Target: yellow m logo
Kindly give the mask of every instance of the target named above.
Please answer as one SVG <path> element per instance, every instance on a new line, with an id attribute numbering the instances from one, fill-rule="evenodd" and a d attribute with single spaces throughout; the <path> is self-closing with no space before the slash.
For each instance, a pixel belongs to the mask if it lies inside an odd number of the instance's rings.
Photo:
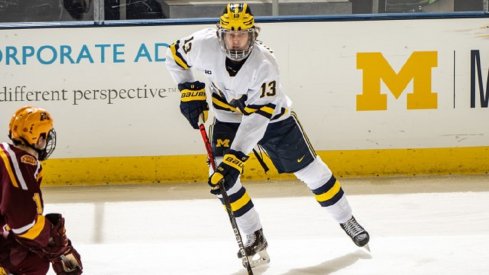
<path id="1" fill-rule="evenodd" d="M 217 147 L 230 147 L 230 140 L 228 139 L 223 139 L 225 140 L 219 139 L 217 139 L 216 146 Z"/>
<path id="2" fill-rule="evenodd" d="M 387 110 L 387 95 L 381 93 L 381 79 L 384 82 L 396 99 L 398 99 L 409 83 L 413 80 L 413 91 L 407 94 L 407 109 L 437 109 L 437 93 L 431 90 L 431 72 L 432 68 L 437 67 L 437 51 L 420 51 L 418 52 L 413 52 L 401 69 L 398 74 L 395 72 L 381 53 L 376 52 L 368 53 L 357 53 L 357 69 L 363 70 L 363 89 L 362 94 L 357 95 L 357 111 L 383 110 Z"/>

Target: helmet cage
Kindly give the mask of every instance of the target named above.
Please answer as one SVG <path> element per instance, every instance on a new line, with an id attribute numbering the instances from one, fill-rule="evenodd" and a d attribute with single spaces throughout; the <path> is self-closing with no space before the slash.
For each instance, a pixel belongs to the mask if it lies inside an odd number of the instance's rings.
<path id="1" fill-rule="evenodd" d="M 50 130 L 45 138 L 46 138 L 46 144 L 44 148 L 42 149 L 34 148 L 38 153 L 38 159 L 42 161 L 48 159 L 51 154 L 52 154 L 56 147 L 56 132 L 54 128 Z M 42 133 L 42 137 L 46 136 Z"/>
<path id="2" fill-rule="evenodd" d="M 230 30 L 219 27 L 217 33 L 218 37 L 221 48 L 225 53 L 228 58 L 234 61 L 241 61 L 248 57 L 252 51 L 254 47 L 255 42 L 258 35 L 258 31 L 255 27 L 244 30 Z M 248 41 L 247 46 L 243 49 L 229 49 L 226 44 L 225 39 L 225 35 L 233 32 L 244 32 L 248 33 Z"/>

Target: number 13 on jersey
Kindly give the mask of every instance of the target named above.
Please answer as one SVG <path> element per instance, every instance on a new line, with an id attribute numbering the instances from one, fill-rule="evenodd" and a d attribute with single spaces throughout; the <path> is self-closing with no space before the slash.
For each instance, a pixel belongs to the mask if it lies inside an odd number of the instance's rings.
<path id="1" fill-rule="evenodd" d="M 266 96 L 275 96 L 276 94 L 276 81 L 270 81 L 272 82 L 264 83 L 262 84 L 260 89 L 261 93 L 260 98 L 262 98 Z"/>

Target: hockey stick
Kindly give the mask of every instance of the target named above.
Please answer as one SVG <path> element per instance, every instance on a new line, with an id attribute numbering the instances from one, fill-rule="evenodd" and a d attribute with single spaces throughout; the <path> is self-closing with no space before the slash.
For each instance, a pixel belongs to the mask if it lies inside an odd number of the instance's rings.
<path id="1" fill-rule="evenodd" d="M 253 273 L 250 262 L 246 254 L 241 234 L 237 225 L 236 219 L 232 211 L 230 201 L 225 189 L 224 184 L 224 180 L 218 181 L 218 186 L 229 218 L 235 237 L 239 247 L 240 252 L 243 257 L 244 264 L 247 270 L 249 275 L 253 275 Z M 216 167 L 214 156 L 212 149 L 211 144 L 208 137 L 204 123 L 199 123 L 199 129 L 206 148 L 207 153 L 210 164 L 213 170 L 215 171 Z"/>

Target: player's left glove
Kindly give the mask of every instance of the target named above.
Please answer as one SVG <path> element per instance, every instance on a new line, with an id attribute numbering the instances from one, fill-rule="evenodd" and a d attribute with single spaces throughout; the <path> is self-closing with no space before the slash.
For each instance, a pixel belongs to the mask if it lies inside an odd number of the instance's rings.
<path id="1" fill-rule="evenodd" d="M 202 114 L 203 120 L 204 123 L 207 119 L 208 113 L 209 108 L 206 100 L 205 83 L 197 81 L 193 82 L 187 82 L 179 84 L 178 88 L 181 92 L 181 99 L 180 108 L 181 112 L 187 119 L 195 130 L 199 128 L 199 118 Z"/>
<path id="2" fill-rule="evenodd" d="M 210 177 L 208 182 L 211 187 L 211 193 L 216 195 L 220 193 L 218 183 L 223 180 L 224 188 L 227 190 L 233 186 L 242 172 L 246 161 L 249 157 L 242 152 L 233 150 L 229 150 L 227 154 L 225 154 L 221 163 Z"/>

